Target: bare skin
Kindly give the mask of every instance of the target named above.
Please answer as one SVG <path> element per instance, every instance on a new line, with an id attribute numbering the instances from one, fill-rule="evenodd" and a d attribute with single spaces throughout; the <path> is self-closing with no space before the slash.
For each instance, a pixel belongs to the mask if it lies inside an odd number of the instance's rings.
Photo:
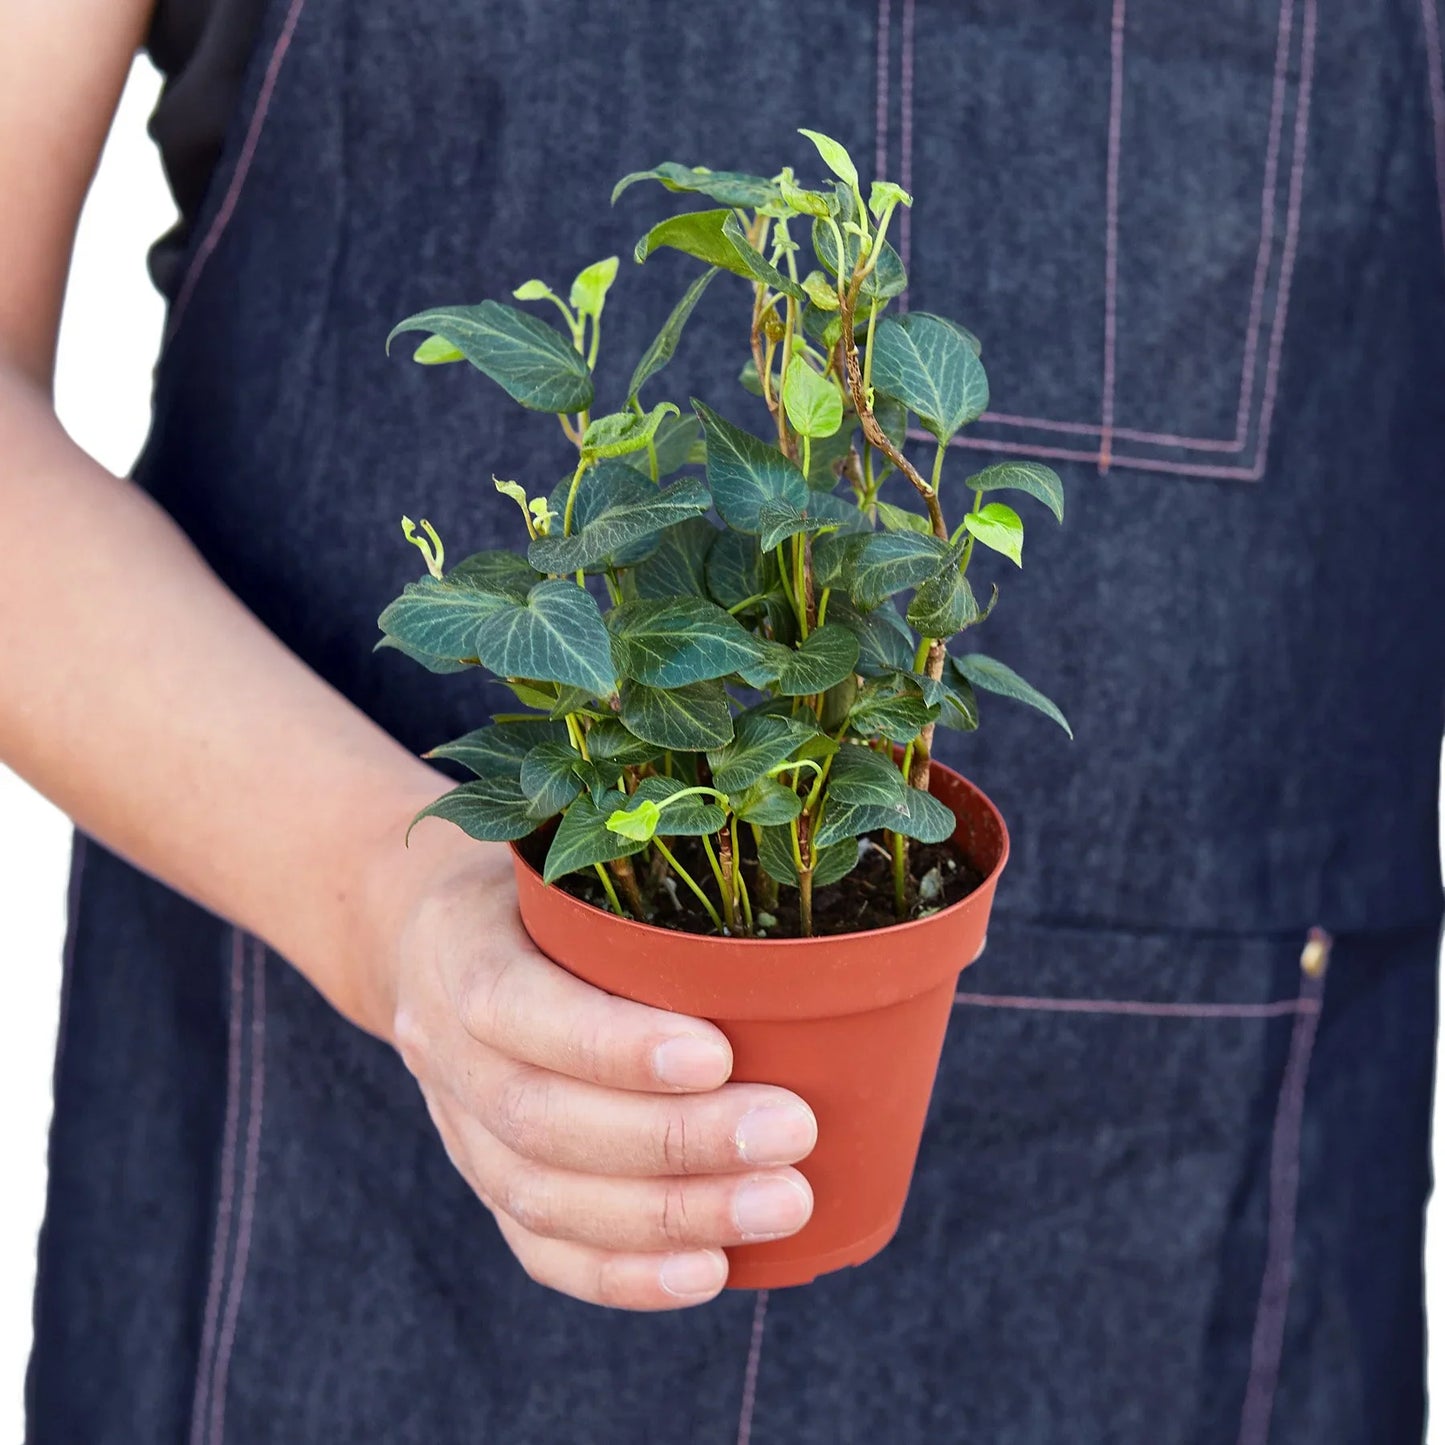
<path id="1" fill-rule="evenodd" d="M 419 1084 L 444 1146 L 533 1280 L 580 1299 L 635 1310 L 671 1309 L 712 1299 L 726 1279 L 725 1245 L 794 1233 L 811 1213 L 811 1193 L 794 1165 L 812 1149 L 817 1127 L 805 1103 L 780 1088 L 731 1083 L 727 1040 L 710 1024 L 608 997 L 552 964 L 529 943 L 517 919 L 508 855 L 429 819 L 403 847 L 406 820 L 448 786 L 297 660 L 221 585 L 176 526 L 133 485 L 102 470 L 64 435 L 49 400 L 59 311 L 80 206 L 148 13 L 150 0 L 0 0 L 0 257 L 0 734 L 0 756 L 105 844 L 200 903 L 266 940 L 312 982 L 347 1020 L 394 1045 Z"/>

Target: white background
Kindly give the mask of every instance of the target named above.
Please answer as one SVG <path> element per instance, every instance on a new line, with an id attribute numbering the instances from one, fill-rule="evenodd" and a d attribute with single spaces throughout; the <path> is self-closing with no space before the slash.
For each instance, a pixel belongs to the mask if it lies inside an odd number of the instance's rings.
<path id="1" fill-rule="evenodd" d="M 29 1343 L 36 1236 L 43 1208 L 46 1131 L 49 1123 L 51 1068 L 58 1009 L 69 830 L 64 818 L 0 766 L 0 934 L 6 990 L 0 1014 L 0 1247 L 0 1440 L 22 1439 L 22 1384 Z M 144 126 L 157 92 L 157 78 L 147 62 L 137 60 L 81 224 L 61 338 L 57 390 L 58 413 L 73 437 L 112 472 L 126 474 L 140 449 L 147 422 L 151 368 L 159 343 L 163 309 L 144 272 L 145 248 L 170 224 L 174 211 Z M 1439 1244 L 1438 1210 L 1432 1210 L 1429 1295 L 1435 1318 L 1445 1317 L 1445 1245 Z M 1445 1344 L 1431 1352 L 1431 1391 L 1445 1399 Z"/>

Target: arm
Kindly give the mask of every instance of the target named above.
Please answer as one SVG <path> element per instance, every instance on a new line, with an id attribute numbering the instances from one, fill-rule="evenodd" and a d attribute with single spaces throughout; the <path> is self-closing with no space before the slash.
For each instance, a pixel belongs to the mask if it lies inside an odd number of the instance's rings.
<path id="1" fill-rule="evenodd" d="M 157 877 L 272 943 L 351 1021 L 395 1045 L 418 1080 L 451 1157 L 492 1211 L 532 1277 L 580 1297 L 636 1308 L 664 1308 L 711 1298 L 725 1277 L 720 1245 L 795 1231 L 812 1207 L 804 1180 L 787 1166 L 810 1150 L 815 1128 L 807 1107 L 779 1089 L 725 1083 L 731 1062 L 725 1038 L 711 1025 L 616 1000 L 577 981 L 535 951 L 516 920 L 508 856 L 429 819 L 403 848 L 406 821 L 447 785 L 284 649 L 221 585 L 173 523 L 135 487 L 106 473 L 65 437 L 48 400 L 59 308 L 78 212 L 146 16 L 143 0 L 0 0 L 0 197 L 0 517 L 0 756 L 70 813 L 82 828 Z M 671 1139 L 688 1138 L 688 1158 L 673 1157 Z"/>

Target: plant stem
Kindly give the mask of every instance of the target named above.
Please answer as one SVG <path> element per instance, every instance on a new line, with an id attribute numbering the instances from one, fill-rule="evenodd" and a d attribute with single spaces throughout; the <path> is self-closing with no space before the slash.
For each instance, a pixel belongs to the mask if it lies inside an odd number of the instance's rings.
<path id="1" fill-rule="evenodd" d="M 586 458 L 581 458 L 574 473 L 570 486 L 566 503 L 563 522 L 563 533 L 564 537 L 570 536 L 575 507 L 575 501 L 582 477 L 588 465 Z"/>
<path id="2" fill-rule="evenodd" d="M 778 884 L 758 863 L 757 882 L 759 908 L 764 911 L 775 912 L 779 903 Z M 761 827 L 750 824 L 754 843 L 755 854 L 760 856 Z"/>
<path id="3" fill-rule="evenodd" d="M 660 839 L 655 836 L 653 843 L 675 872 L 699 900 L 719 933 L 724 931 L 724 922 L 703 890 Z"/>
<path id="4" fill-rule="evenodd" d="M 720 891 L 724 914 L 730 933 L 737 935 L 740 931 L 738 924 L 736 900 L 735 863 L 731 838 L 726 826 L 717 834 L 719 863 Z M 708 842 L 705 836 L 704 843 Z"/>
<path id="5" fill-rule="evenodd" d="M 621 889 L 629 907 L 638 921 L 646 921 L 647 912 L 635 872 L 630 857 L 611 860 L 608 866 Z"/>
<path id="6" fill-rule="evenodd" d="M 796 608 L 798 615 L 802 637 L 805 641 L 810 632 L 809 619 L 810 608 L 807 597 L 806 572 L 804 557 L 807 537 L 803 534 L 793 538 L 793 565 L 794 569 L 793 586 Z"/>
<path id="7" fill-rule="evenodd" d="M 902 922 L 907 916 L 907 841 L 903 834 L 891 833 L 895 912 L 895 917 Z"/>
<path id="8" fill-rule="evenodd" d="M 767 594 L 755 594 L 727 608 L 728 613 L 735 616 L 740 612 L 755 604 L 766 600 Z"/>
<path id="9" fill-rule="evenodd" d="M 817 625 L 820 627 L 824 625 L 832 588 L 826 586 L 822 591 L 817 608 Z"/>
<path id="10" fill-rule="evenodd" d="M 620 917 L 624 916 L 624 911 L 607 871 L 601 864 L 594 864 L 594 869 L 607 895 L 612 911 Z"/>
<path id="11" fill-rule="evenodd" d="M 800 923 L 800 936 L 807 937 L 813 936 L 812 899 L 812 881 L 813 861 L 810 840 L 811 821 L 808 814 L 804 813 L 795 821 L 794 830 L 795 852 L 798 864 Z"/>
<path id="12" fill-rule="evenodd" d="M 938 446 L 932 471 L 931 484 L 936 493 L 939 489 L 946 452 L 946 443 L 940 442 Z"/>

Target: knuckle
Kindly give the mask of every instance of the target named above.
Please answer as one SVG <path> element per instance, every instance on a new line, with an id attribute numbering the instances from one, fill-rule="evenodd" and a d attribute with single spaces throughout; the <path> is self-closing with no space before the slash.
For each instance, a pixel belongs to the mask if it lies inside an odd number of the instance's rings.
<path id="1" fill-rule="evenodd" d="M 535 1235 L 549 1236 L 554 1232 L 556 1211 L 554 1195 L 545 1170 L 533 1165 L 524 1165 L 510 1171 L 500 1185 L 497 1193 L 498 1207 L 522 1228 Z"/>
<path id="2" fill-rule="evenodd" d="M 593 1296 L 597 1304 L 613 1308 L 626 1308 L 636 1303 L 636 1286 L 620 1257 L 608 1255 L 599 1260 L 594 1277 Z"/>
<path id="3" fill-rule="evenodd" d="M 668 1173 L 687 1174 L 692 1172 L 692 1154 L 688 1132 L 688 1121 L 685 1113 L 680 1110 L 671 1110 L 665 1118 L 661 1144 L 663 1164 Z"/>
<path id="4" fill-rule="evenodd" d="M 665 1187 L 661 1199 L 659 1230 L 662 1240 L 674 1245 L 689 1243 L 698 1237 L 689 1210 L 689 1192 L 684 1185 L 674 1184 Z"/>
<path id="5" fill-rule="evenodd" d="M 523 1068 L 510 1072 L 500 1083 L 493 1097 L 489 1114 L 493 1134 L 515 1152 L 527 1157 L 535 1157 L 544 1146 L 551 1110 L 552 1085 L 546 1074 L 539 1070 Z"/>
<path id="6" fill-rule="evenodd" d="M 508 954 L 494 961 L 488 969 L 479 972 L 470 979 L 462 994 L 458 1009 L 461 1024 L 467 1033 L 479 1041 L 489 1042 L 505 1035 L 507 1023 L 507 1009 L 506 1000 L 519 960 L 515 954 Z"/>
<path id="7" fill-rule="evenodd" d="M 616 1051 L 615 1030 L 609 1025 L 608 1010 L 599 1007 L 585 1009 L 574 1023 L 568 1043 L 568 1054 L 576 1076 L 589 1079 L 599 1079 L 609 1077 L 617 1072 L 611 1062 Z"/>

